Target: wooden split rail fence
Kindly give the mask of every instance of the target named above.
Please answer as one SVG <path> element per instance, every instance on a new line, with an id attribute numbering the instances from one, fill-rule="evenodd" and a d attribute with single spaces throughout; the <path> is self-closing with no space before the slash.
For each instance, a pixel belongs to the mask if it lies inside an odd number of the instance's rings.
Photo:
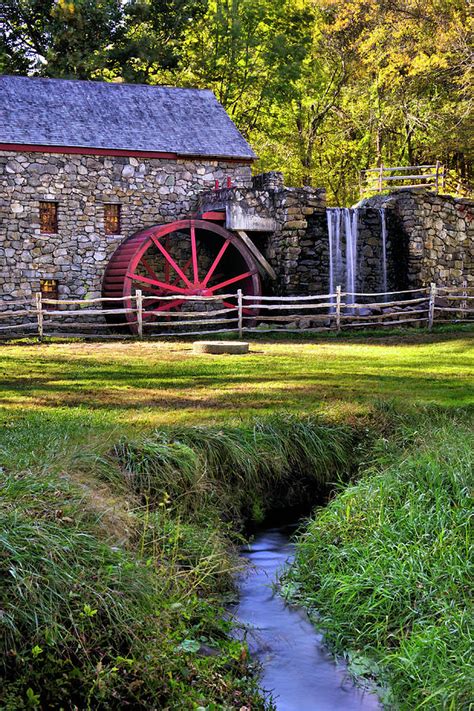
<path id="1" fill-rule="evenodd" d="M 337 331 L 356 328 L 393 327 L 408 325 L 431 327 L 438 323 L 474 323 L 474 287 L 465 284 L 458 287 L 445 287 L 432 284 L 428 287 L 383 293 L 348 293 L 338 286 L 333 294 L 301 296 L 247 296 L 240 291 L 236 293 L 208 297 L 200 296 L 180 296 L 185 304 L 180 311 L 156 311 L 156 303 L 164 305 L 171 300 L 175 300 L 175 296 L 147 296 L 138 290 L 132 297 L 82 300 L 47 299 L 38 293 L 33 300 L 16 300 L 0 302 L 0 339 L 32 337 L 112 338 L 123 339 L 128 337 L 153 338 L 196 336 L 225 333 L 245 334 L 283 332 L 291 333 Z M 117 308 L 113 308 L 112 302 L 117 302 Z"/>
<path id="2" fill-rule="evenodd" d="M 360 172 L 360 193 L 361 197 L 367 194 L 380 193 L 387 190 L 399 189 L 428 188 L 438 193 L 446 191 L 447 170 L 438 160 L 436 164 L 430 165 L 388 167 L 383 164 L 376 168 L 369 168 Z"/>

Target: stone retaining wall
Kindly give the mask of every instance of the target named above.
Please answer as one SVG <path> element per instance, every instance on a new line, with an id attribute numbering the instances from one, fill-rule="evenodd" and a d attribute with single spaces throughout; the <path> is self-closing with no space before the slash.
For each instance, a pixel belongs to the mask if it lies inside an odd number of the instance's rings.
<path id="1" fill-rule="evenodd" d="M 428 285 L 432 282 L 445 285 L 460 286 L 465 282 L 470 286 L 474 286 L 474 202 L 468 199 L 436 194 L 428 191 L 410 190 L 399 190 L 388 195 L 375 197 L 364 201 L 364 207 L 385 207 L 389 221 L 389 233 L 391 241 L 394 245 L 404 245 L 406 263 L 404 267 L 406 283 L 409 289 Z"/>
<path id="2" fill-rule="evenodd" d="M 277 282 L 267 285 L 270 291 L 277 294 L 307 294 L 309 283 L 314 282 L 314 278 L 305 271 L 303 264 L 309 243 L 307 237 L 310 221 L 317 215 L 325 219 L 326 194 L 324 189 L 306 188 L 291 188 L 284 186 L 282 173 L 271 172 L 253 177 L 252 185 L 245 188 L 233 188 L 203 193 L 199 200 L 199 211 L 226 209 L 232 216 L 242 214 L 247 216 L 246 223 L 241 226 L 250 230 L 249 234 L 267 258 L 277 275 Z M 265 231 L 265 220 L 273 222 L 271 230 Z M 256 217 L 253 231 L 250 216 Z"/>
<path id="3" fill-rule="evenodd" d="M 387 226 L 387 290 L 400 290 L 425 286 L 432 282 L 445 285 L 474 285 L 474 203 L 470 200 L 438 195 L 430 192 L 401 190 L 388 195 L 379 196 L 363 201 L 358 207 L 358 231 L 357 290 L 365 292 L 382 292 L 382 248 L 380 208 L 384 208 Z M 329 293 L 329 254 L 327 216 L 324 190 L 309 188 L 288 188 L 284 186 L 282 173 L 269 173 L 254 177 L 252 186 L 202 193 L 198 204 L 202 210 L 225 209 L 232 215 L 245 213 L 250 235 L 261 249 L 277 274 L 277 281 L 267 285 L 268 291 L 278 294 L 304 295 L 310 293 Z M 273 231 L 263 234 L 258 221 L 274 219 Z M 256 218 L 255 231 L 252 231 L 252 215 Z"/>
<path id="4" fill-rule="evenodd" d="M 39 279 L 58 279 L 60 298 L 100 297 L 104 270 L 113 252 L 122 240 L 144 227 L 191 216 L 196 210 L 199 193 L 214 186 L 216 179 L 223 183 L 228 176 L 236 185 L 251 185 L 251 170 L 249 164 L 205 159 L 195 160 L 175 160 L 35 153 L 0 152 L 0 299 L 16 299 L 30 296 L 39 289 Z M 58 234 L 41 234 L 39 221 L 39 201 L 58 201 Z M 122 204 L 121 235 L 106 235 L 104 228 L 104 203 L 116 202 Z"/>

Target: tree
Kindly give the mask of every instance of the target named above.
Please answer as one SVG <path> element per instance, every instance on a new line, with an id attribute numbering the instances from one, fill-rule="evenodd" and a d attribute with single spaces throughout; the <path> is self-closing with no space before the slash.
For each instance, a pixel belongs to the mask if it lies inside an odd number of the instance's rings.
<path id="1" fill-rule="evenodd" d="M 103 66 L 108 46 L 116 41 L 122 33 L 122 3 L 118 0 L 3 0 L 1 8 L 0 53 L 1 68 L 3 72 L 38 74 L 44 76 L 90 78 L 96 69 Z"/>

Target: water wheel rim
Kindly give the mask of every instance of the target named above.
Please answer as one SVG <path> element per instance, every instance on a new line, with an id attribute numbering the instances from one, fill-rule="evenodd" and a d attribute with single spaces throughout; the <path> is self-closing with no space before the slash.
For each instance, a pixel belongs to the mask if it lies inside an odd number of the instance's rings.
<path id="1" fill-rule="evenodd" d="M 248 295 L 256 297 L 261 296 L 261 286 L 257 262 L 252 254 L 238 236 L 228 231 L 219 225 L 204 220 L 194 219 L 185 219 L 166 224 L 150 227 L 136 233 L 123 242 L 116 252 L 130 243 L 137 245 L 127 260 L 123 281 L 122 295 L 126 298 L 123 306 L 127 310 L 126 319 L 131 325 L 136 315 L 131 311 L 134 307 L 133 291 L 143 285 L 145 291 L 151 292 L 156 286 L 156 299 L 172 305 L 167 309 L 165 305 L 160 311 L 165 311 L 180 307 L 180 296 L 218 296 L 221 290 L 236 291 L 240 288 Z M 223 241 L 211 266 L 203 275 L 199 274 L 197 246 L 197 237 L 202 238 L 203 233 L 212 235 Z M 173 233 L 188 232 L 191 243 L 191 258 L 187 265 L 179 265 L 169 253 L 163 243 L 163 238 L 170 237 Z M 230 246 L 234 247 L 243 261 L 245 271 L 232 275 L 215 284 L 210 283 L 225 253 Z M 175 283 L 161 281 L 147 263 L 145 255 L 152 246 L 156 248 L 175 273 Z M 149 277 L 136 273 L 141 265 Z M 228 308 L 236 308 L 233 303 L 223 301 L 223 305 Z M 175 296 L 174 304 L 172 299 L 162 300 L 163 295 Z M 108 267 L 114 264 L 112 259 Z"/>

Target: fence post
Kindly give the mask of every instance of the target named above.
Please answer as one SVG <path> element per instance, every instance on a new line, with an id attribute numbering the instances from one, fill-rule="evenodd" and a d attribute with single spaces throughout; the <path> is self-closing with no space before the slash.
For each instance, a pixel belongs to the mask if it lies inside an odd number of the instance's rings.
<path id="1" fill-rule="evenodd" d="M 238 321 L 239 339 L 242 339 L 243 335 L 243 297 L 242 290 L 238 289 L 237 293 L 238 305 Z"/>
<path id="2" fill-rule="evenodd" d="M 430 283 L 429 303 L 428 326 L 429 330 L 432 330 L 435 312 L 436 286 L 436 283 Z"/>
<path id="3" fill-rule="evenodd" d="M 339 284 L 336 288 L 336 329 L 339 333 L 340 329 L 340 325 L 341 305 L 341 287 Z"/>
<path id="4" fill-rule="evenodd" d="M 435 187 L 435 189 L 436 194 L 440 193 L 439 192 L 439 177 L 440 169 L 441 165 L 439 160 L 437 160 L 436 165 Z"/>
<path id="5" fill-rule="evenodd" d="M 467 281 L 465 278 L 462 283 L 462 286 L 463 290 L 462 295 L 464 299 L 461 303 L 461 319 L 464 320 L 466 315 L 467 303 Z"/>
<path id="6" fill-rule="evenodd" d="M 42 292 L 35 292 L 36 311 L 38 328 L 38 339 L 40 342 L 43 338 L 43 313 L 42 296 Z"/>
<path id="7" fill-rule="evenodd" d="M 383 163 L 381 163 L 380 168 L 378 186 L 378 192 L 381 193 L 383 188 Z"/>
<path id="8" fill-rule="evenodd" d="M 137 289 L 135 293 L 136 300 L 137 318 L 137 332 L 140 339 L 143 337 L 143 294 L 141 289 Z"/>

